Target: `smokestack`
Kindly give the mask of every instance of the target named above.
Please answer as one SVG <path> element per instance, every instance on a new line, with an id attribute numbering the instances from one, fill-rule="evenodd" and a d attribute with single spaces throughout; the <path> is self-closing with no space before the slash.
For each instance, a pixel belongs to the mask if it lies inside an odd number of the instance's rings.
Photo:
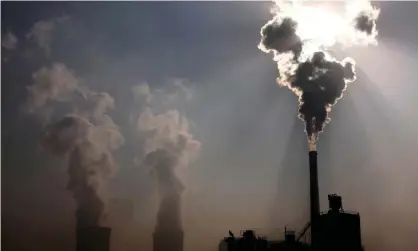
<path id="1" fill-rule="evenodd" d="M 168 251 L 166 250 L 175 251 L 183 251 L 183 244 L 184 234 L 182 230 L 178 229 L 179 230 L 163 231 L 159 231 L 157 230 L 153 235 L 153 251 Z"/>
<path id="2" fill-rule="evenodd" d="M 316 244 L 317 228 L 317 221 L 320 215 L 319 196 L 318 180 L 317 159 L 317 152 L 315 151 L 310 151 L 309 154 L 310 179 L 310 207 L 311 229 L 311 245 L 312 245 L 314 249 Z"/>
<path id="3" fill-rule="evenodd" d="M 76 230 L 76 251 L 110 251 L 110 239 L 111 229 L 107 227 L 78 227 Z"/>

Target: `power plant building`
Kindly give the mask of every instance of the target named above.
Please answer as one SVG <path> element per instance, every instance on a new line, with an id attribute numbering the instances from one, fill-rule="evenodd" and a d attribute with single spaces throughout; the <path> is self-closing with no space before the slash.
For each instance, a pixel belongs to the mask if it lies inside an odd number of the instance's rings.
<path id="1" fill-rule="evenodd" d="M 342 198 L 335 194 L 328 195 L 329 209 L 327 212 L 320 213 L 317 163 L 317 152 L 312 150 L 309 154 L 310 188 L 310 220 L 300 233 L 285 230 L 285 237 L 283 241 L 269 240 L 256 236 L 254 232 L 250 230 L 244 231 L 245 234 L 236 238 L 230 231 L 230 237 L 226 237 L 219 245 L 219 251 L 282 251 L 306 251 L 310 250 L 317 251 L 363 251 L 361 236 L 360 215 L 355 212 L 344 212 L 342 205 Z M 309 238 L 304 238 L 310 234 Z"/>
<path id="2" fill-rule="evenodd" d="M 328 195 L 329 203 L 329 210 L 327 213 L 320 215 L 318 223 L 318 245 L 319 250 L 330 251 L 334 250 L 347 251 L 360 251 L 362 248 L 360 218 L 360 214 L 353 212 L 344 212 L 342 208 L 341 197 L 336 195 Z"/>

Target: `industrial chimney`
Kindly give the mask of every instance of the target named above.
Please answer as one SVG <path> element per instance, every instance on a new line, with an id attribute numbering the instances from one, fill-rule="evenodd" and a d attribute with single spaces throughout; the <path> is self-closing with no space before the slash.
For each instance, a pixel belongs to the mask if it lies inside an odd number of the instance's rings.
<path id="1" fill-rule="evenodd" d="M 76 251 L 110 251 L 110 239 L 111 229 L 107 227 L 78 227 L 76 230 Z"/>
<path id="2" fill-rule="evenodd" d="M 314 249 L 317 241 L 318 225 L 318 220 L 320 215 L 319 196 L 318 180 L 317 159 L 317 151 L 310 151 L 309 154 L 310 181 L 310 209 L 311 231 L 311 244 Z"/>

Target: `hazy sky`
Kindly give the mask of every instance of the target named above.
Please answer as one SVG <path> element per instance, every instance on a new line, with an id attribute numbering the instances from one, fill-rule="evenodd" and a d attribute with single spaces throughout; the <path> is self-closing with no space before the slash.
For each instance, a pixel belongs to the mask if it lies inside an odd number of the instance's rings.
<path id="1" fill-rule="evenodd" d="M 176 107 L 189 118 L 191 134 L 203 144 L 199 158 L 182 173 L 187 187 L 184 200 L 185 251 L 200 250 L 216 250 L 219 241 L 230 229 L 234 231 L 247 228 L 282 229 L 286 223 L 301 229 L 308 219 L 308 171 L 307 146 L 301 121 L 296 119 L 297 101 L 293 93 L 275 84 L 276 72 L 272 58 L 257 49 L 260 27 L 271 18 L 267 2 L 137 2 L 113 3 L 52 2 L 44 3 L 2 2 L 2 49 L 1 53 L 2 115 L 2 237 L 5 250 L 73 250 L 74 203 L 70 193 L 64 189 L 68 178 L 64 161 L 39 151 L 37 139 L 43 125 L 33 116 L 21 112 L 21 107 L 27 99 L 27 86 L 34 84 L 32 74 L 43 67 L 50 67 L 55 62 L 61 62 L 93 90 L 108 92 L 115 100 L 115 108 L 110 114 L 126 139 L 125 146 L 118 150 L 116 157 L 121 169 L 110 185 L 111 197 L 133 200 L 136 224 L 129 236 L 144 248 L 149 247 L 155 220 L 155 188 L 148 170 L 136 164 L 134 160 L 140 148 L 130 116 L 140 110 L 132 92 L 132 86 L 146 82 L 151 89 L 164 88 L 176 78 L 185 82 L 191 94 L 190 102 L 181 102 Z M 340 52 L 342 56 L 352 56 L 357 62 L 358 79 L 348 89 L 331 114 L 332 120 L 320 137 L 318 148 L 321 209 L 327 210 L 327 193 L 338 193 L 343 196 L 344 208 L 361 212 L 363 241 L 368 251 L 418 250 L 418 200 L 414 199 L 418 190 L 418 131 L 417 94 L 418 38 L 418 2 L 380 2 L 381 13 L 378 23 L 380 46 L 369 48 L 353 48 Z M 57 108 L 53 120 L 62 117 L 61 108 Z"/>

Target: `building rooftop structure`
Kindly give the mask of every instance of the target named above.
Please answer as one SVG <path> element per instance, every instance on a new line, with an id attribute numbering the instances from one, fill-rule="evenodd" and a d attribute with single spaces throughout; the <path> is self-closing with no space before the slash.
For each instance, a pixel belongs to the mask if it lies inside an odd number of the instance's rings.
<path id="1" fill-rule="evenodd" d="M 316 237 L 317 239 L 315 248 L 312 246 L 311 237 L 311 224 L 309 221 L 299 233 L 293 230 L 289 230 L 285 228 L 284 237 L 282 240 L 270 240 L 261 236 L 257 236 L 256 232 L 249 230 L 242 231 L 240 237 L 235 237 L 231 230 L 228 237 L 224 238 L 219 245 L 219 251 L 306 251 L 310 250 L 321 251 L 363 251 L 361 238 L 360 219 L 359 213 L 350 211 L 344 211 L 342 205 L 342 198 L 335 194 L 328 195 L 329 205 L 329 210 L 325 212 L 320 213 L 317 220 Z"/>

